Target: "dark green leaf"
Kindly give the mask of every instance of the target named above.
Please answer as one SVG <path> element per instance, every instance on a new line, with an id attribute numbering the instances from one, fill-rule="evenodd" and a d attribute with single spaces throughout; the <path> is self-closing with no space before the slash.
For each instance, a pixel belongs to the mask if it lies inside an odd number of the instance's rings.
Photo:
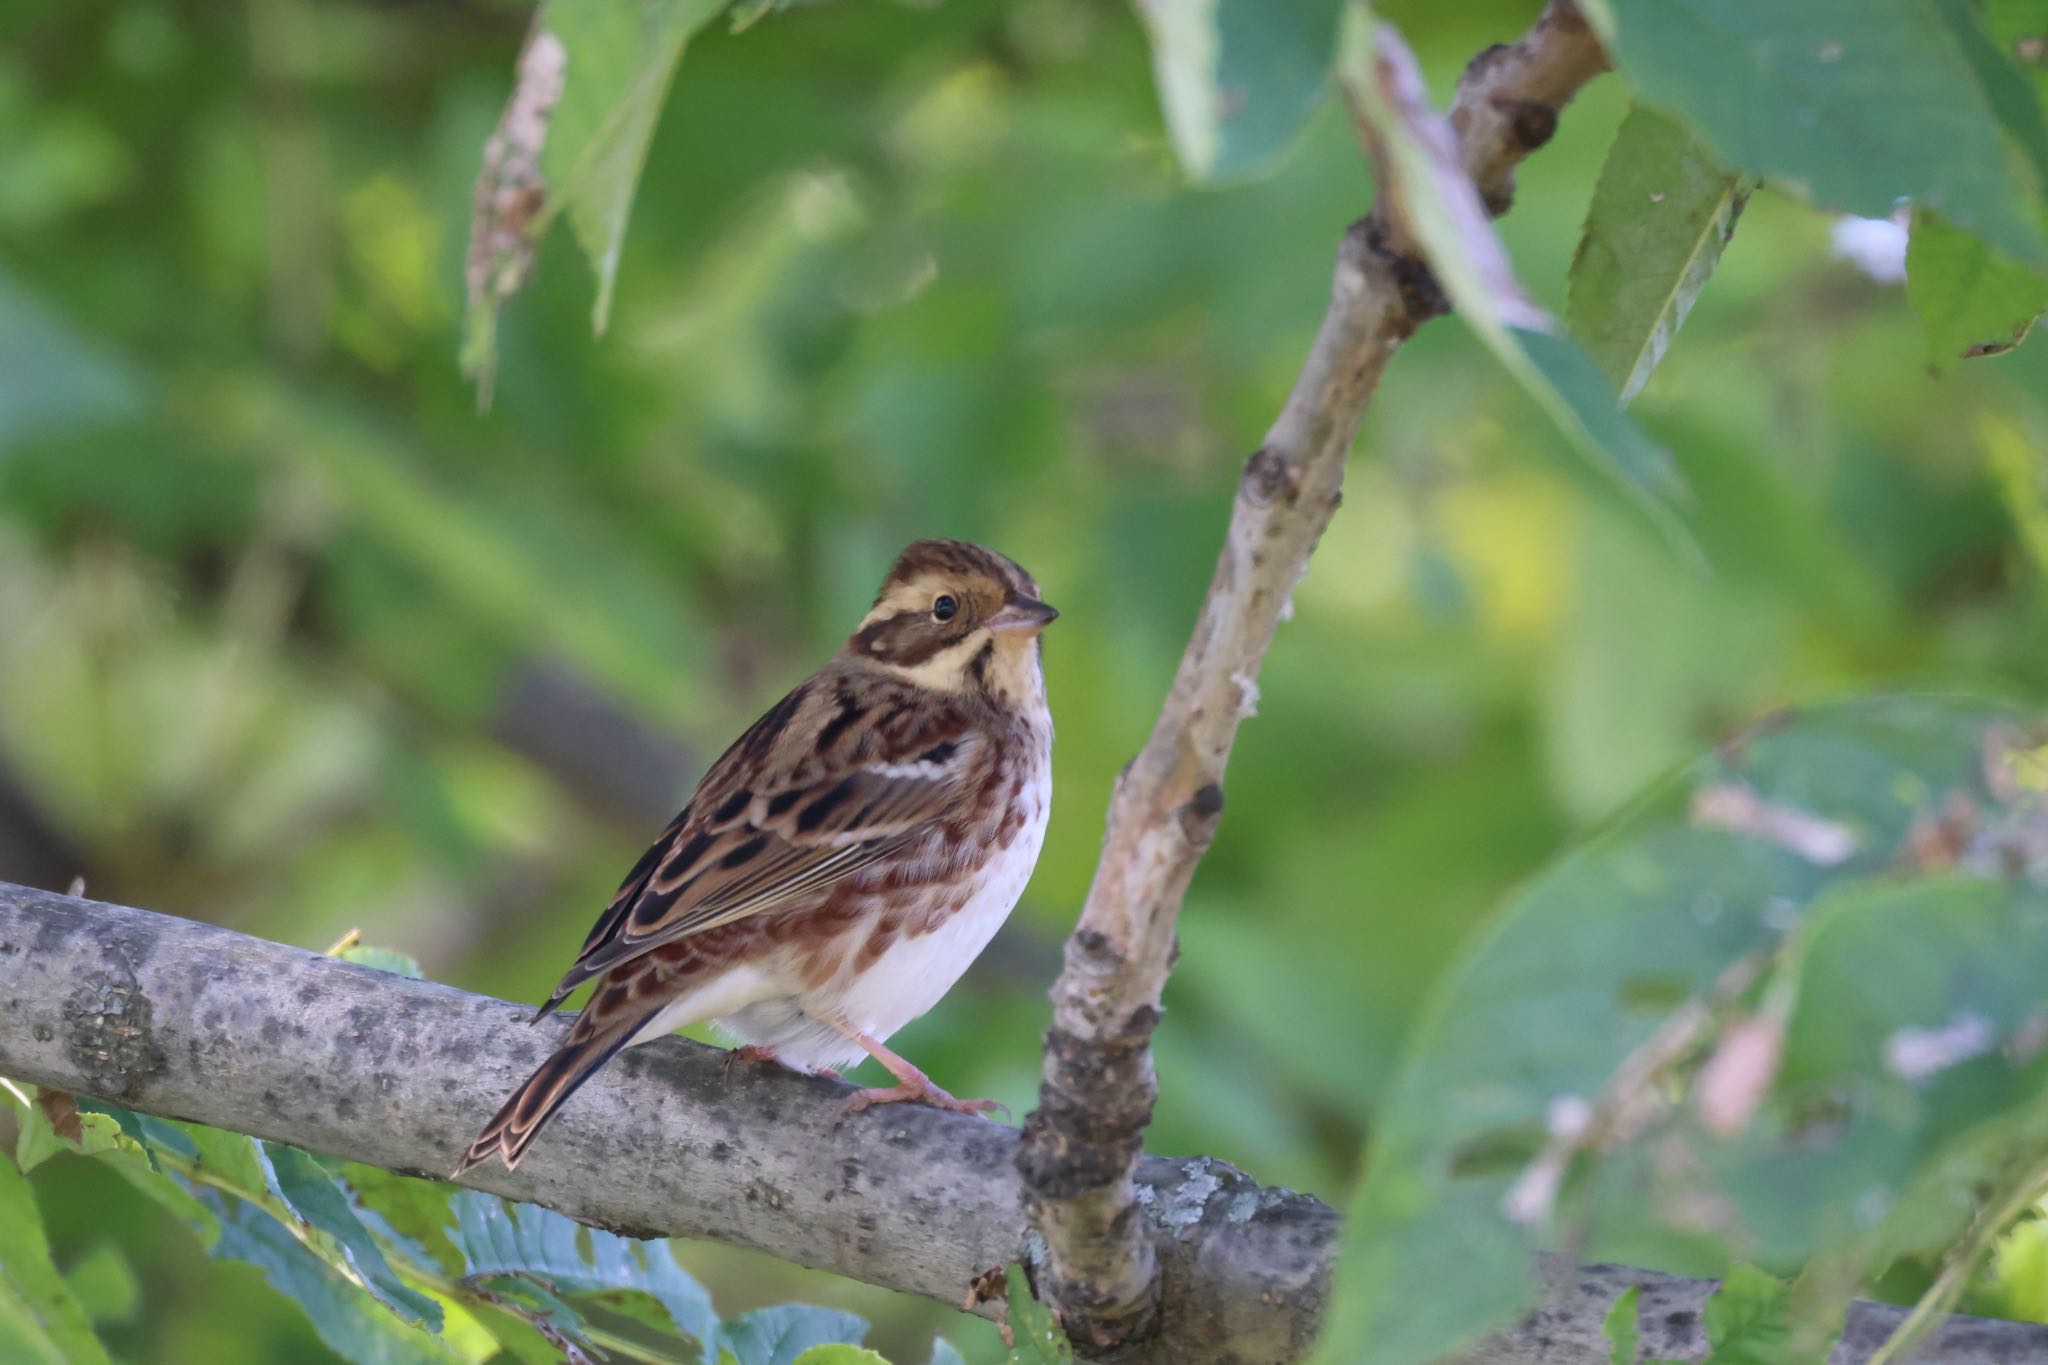
<path id="1" fill-rule="evenodd" d="M 1528 886 L 1441 987 L 1384 1099 L 1367 1175 L 1352 1206 L 1328 1338 L 1333 1352 L 1364 1349 L 1380 1362 L 1428 1361 L 1511 1317 L 1531 1291 L 1529 1252 L 1551 1222 L 1538 1162 L 1561 1112 L 1588 1113 L 1657 1093 L 1651 1075 L 1632 1081 L 1646 1090 L 1618 1095 L 1624 1068 L 1666 1025 L 1679 1001 L 1708 999 L 1737 962 L 1760 970 L 1816 895 L 1886 871 L 1914 825 L 1952 790 L 1992 808 L 1983 755 L 1990 736 L 2009 721 L 2000 708 L 1956 700 L 1899 697 L 1815 708 L 1743 736 L 1654 792 L 1618 823 Z M 1643 1166 L 1611 1156 L 1600 1171 L 1602 1225 L 1657 1228 L 1662 1207 L 1642 1195 Z M 1774 1192 L 1791 1204 L 1787 1225 L 1813 1212 L 1784 1187 L 1816 1183 L 1812 1171 L 1789 1171 L 1741 1203 L 1762 1208 Z M 1866 1168 L 1830 1154 L 1843 1185 L 1860 1186 Z M 1460 1292 L 1447 1300 L 1430 1288 L 1450 1281 Z"/>
<path id="2" fill-rule="evenodd" d="M 1902 197 L 1944 216 L 2022 261 L 2048 263 L 2048 239 L 2043 236 L 2040 175 L 2001 124 L 1972 60 L 1936 7 L 1921 0 L 1809 0 L 1790 8 L 1775 0 L 1608 0 L 1615 26 L 1611 51 L 1643 100 L 1685 120 L 1729 165 L 1803 191 L 1822 206 L 1873 217 L 1884 217 Z"/>
<path id="3" fill-rule="evenodd" d="M 1571 269 L 1566 317 L 1572 331 L 1626 403 L 1635 396 L 1662 357 L 1715 268 L 1748 195 L 1747 183 L 1710 153 L 1680 123 L 1637 105 L 1624 121 L 1605 160 Z"/>
<path id="4" fill-rule="evenodd" d="M 1336 24 L 1343 0 L 1199 0 L 1195 3 L 1138 6 L 1151 40 L 1154 72 L 1169 133 L 1184 174 L 1196 182 L 1237 179 L 1271 166 L 1316 110 L 1327 88 Z"/>
<path id="5" fill-rule="evenodd" d="M 453 1241 L 464 1256 L 468 1275 L 505 1275 L 539 1283 L 573 1302 L 579 1292 L 606 1295 L 634 1292 L 648 1296 L 659 1308 L 661 1324 L 707 1345 L 718 1339 L 718 1319 L 707 1292 L 676 1263 L 667 1242 L 635 1240 L 581 1225 L 557 1213 L 531 1205 L 517 1205 L 472 1191 L 459 1191 L 450 1200 L 457 1221 Z M 606 1304 L 618 1311 L 630 1311 L 628 1300 L 612 1298 Z M 810 1340 L 844 1340 L 843 1335 Z"/>
<path id="6" fill-rule="evenodd" d="M 741 1365 L 791 1365 L 815 1347 L 833 1343 L 857 1345 L 867 1336 L 868 1324 L 858 1316 L 812 1305 L 788 1304 L 757 1310 L 725 1325 L 720 1336 L 720 1346 Z"/>
<path id="7" fill-rule="evenodd" d="M 326 1345 L 342 1358 L 357 1365 L 450 1365 L 465 1359 L 430 1331 L 404 1324 L 336 1268 L 314 1254 L 281 1223 L 256 1206 L 234 1198 L 214 1194 L 210 1197 L 222 1234 L 210 1254 L 245 1261 L 261 1270 L 272 1286 L 299 1304 Z"/>
<path id="8" fill-rule="evenodd" d="M 358 1217 L 343 1187 L 305 1153 L 282 1143 L 259 1142 L 255 1147 L 270 1189 L 303 1222 L 334 1238 L 343 1257 L 369 1292 L 403 1318 L 439 1332 L 443 1320 L 440 1306 L 400 1277 L 369 1230 Z"/>

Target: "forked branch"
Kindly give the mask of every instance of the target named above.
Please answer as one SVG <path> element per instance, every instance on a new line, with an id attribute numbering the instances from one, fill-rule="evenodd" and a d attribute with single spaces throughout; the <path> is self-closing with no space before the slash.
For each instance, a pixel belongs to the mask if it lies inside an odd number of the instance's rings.
<path id="1" fill-rule="evenodd" d="M 1175 950 L 1177 914 L 1186 888 L 1223 812 L 1223 778 L 1238 727 L 1254 707 L 1259 669 L 1317 542 L 1338 505 L 1344 469 L 1360 419 L 1390 356 L 1421 324 L 1446 310 L 1444 297 L 1402 222 L 1384 199 L 1342 239 L 1327 313 L 1282 412 L 1242 471 L 1226 539 L 1189 643 L 1150 739 L 1116 784 L 1100 863 L 1053 992 L 1039 1107 L 1028 1118 L 1018 1155 L 1030 1221 L 1044 1243 L 1033 1267 L 1035 1284 L 1076 1340 L 1101 1351 L 1144 1340 L 1159 1328 L 1164 1285 L 1134 1178 L 1157 1089 L 1148 1045 Z M 1460 83 L 1451 119 L 1467 170 L 1492 214 L 1507 210 L 1517 163 L 1551 137 L 1560 108 L 1607 64 L 1602 48 L 1574 3 L 1553 0 L 1527 35 L 1475 57 Z"/>

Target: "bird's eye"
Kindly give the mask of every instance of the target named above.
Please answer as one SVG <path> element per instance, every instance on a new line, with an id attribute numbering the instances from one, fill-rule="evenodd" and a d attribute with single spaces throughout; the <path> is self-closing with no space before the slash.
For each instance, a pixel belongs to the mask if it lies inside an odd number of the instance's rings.
<path id="1" fill-rule="evenodd" d="M 958 604 L 953 595 L 943 594 L 936 598 L 932 608 L 932 615 L 935 620 L 942 623 L 951 620 L 957 612 Z"/>

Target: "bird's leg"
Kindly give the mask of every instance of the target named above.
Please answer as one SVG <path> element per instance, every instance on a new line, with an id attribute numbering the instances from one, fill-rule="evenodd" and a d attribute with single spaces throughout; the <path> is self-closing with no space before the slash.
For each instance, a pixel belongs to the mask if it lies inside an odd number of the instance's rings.
<path id="1" fill-rule="evenodd" d="M 953 1112 L 982 1114 L 1000 1110 L 1007 1119 L 1011 1115 L 1007 1107 L 991 1099 L 958 1099 L 938 1087 L 917 1067 L 870 1036 L 843 1024 L 834 1024 L 838 1029 L 883 1065 L 900 1082 L 896 1086 L 859 1089 L 845 1103 L 845 1113 L 852 1114 L 877 1105 L 902 1102 L 914 1102 Z"/>

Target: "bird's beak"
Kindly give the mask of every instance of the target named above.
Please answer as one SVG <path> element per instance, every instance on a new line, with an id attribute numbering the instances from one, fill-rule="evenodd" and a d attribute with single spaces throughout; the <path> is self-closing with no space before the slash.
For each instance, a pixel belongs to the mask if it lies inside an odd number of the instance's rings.
<path id="1" fill-rule="evenodd" d="M 1058 611 L 1045 603 L 1028 597 L 1017 596 L 1011 598 L 1001 609 L 984 622 L 987 629 L 997 634 L 1037 635 L 1058 617 Z"/>

